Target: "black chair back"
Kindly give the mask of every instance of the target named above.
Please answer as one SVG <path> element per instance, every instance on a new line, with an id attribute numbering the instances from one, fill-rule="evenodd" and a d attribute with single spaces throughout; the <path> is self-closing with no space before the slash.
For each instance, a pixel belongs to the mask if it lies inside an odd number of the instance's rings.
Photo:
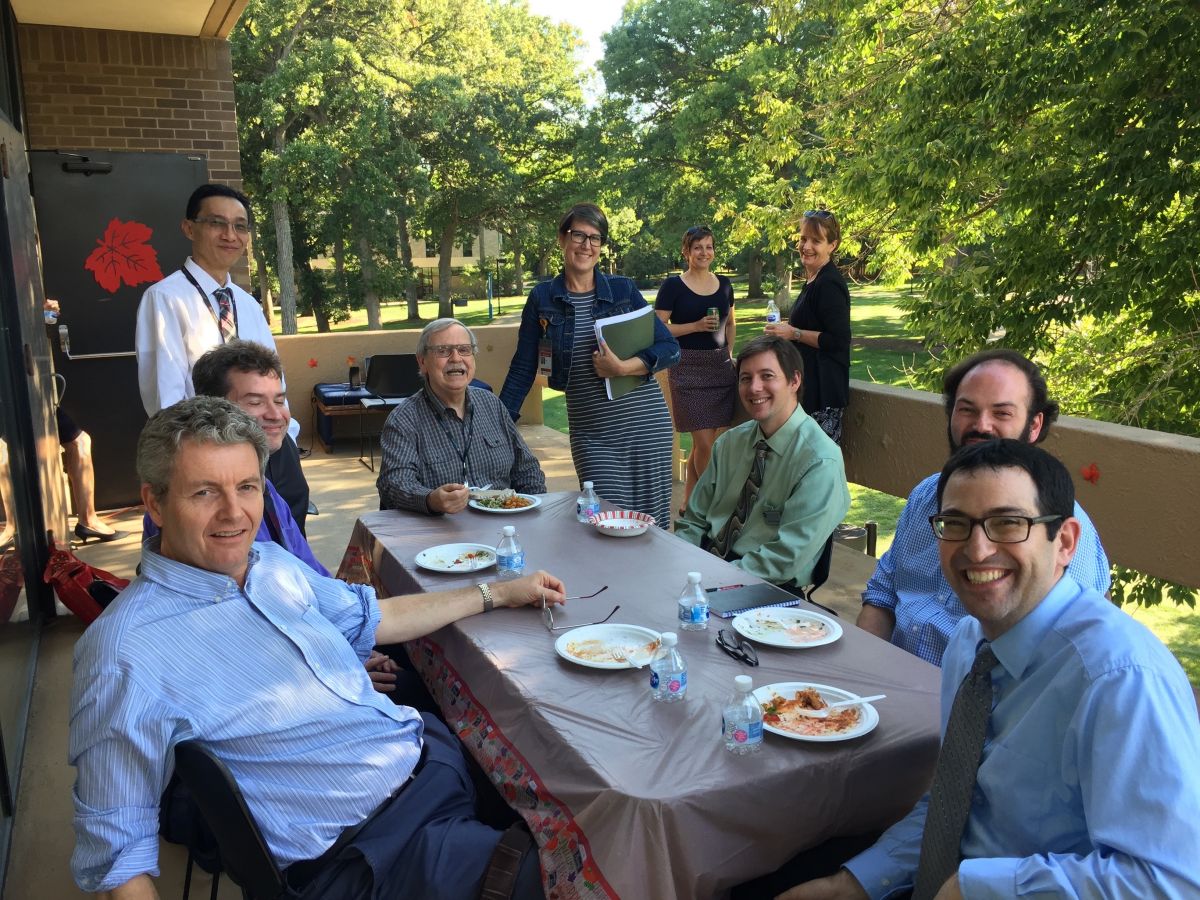
<path id="1" fill-rule="evenodd" d="M 833 534 L 831 534 L 824 546 L 822 552 L 814 566 L 808 591 L 810 594 L 827 581 L 830 573 L 833 542 Z"/>
<path id="2" fill-rule="evenodd" d="M 223 867 L 248 897 L 254 900 L 275 900 L 283 894 L 285 886 L 283 874 L 274 860 L 246 803 L 243 795 L 226 766 L 209 751 L 195 741 L 188 741 L 175 746 L 176 769 L 183 783 L 190 789 L 195 804 L 216 838 Z"/>
<path id="3" fill-rule="evenodd" d="M 397 398 L 408 397 L 421 388 L 421 380 L 419 368 L 415 354 L 377 354 L 369 358 L 365 387 L 372 393 L 381 398 Z"/>

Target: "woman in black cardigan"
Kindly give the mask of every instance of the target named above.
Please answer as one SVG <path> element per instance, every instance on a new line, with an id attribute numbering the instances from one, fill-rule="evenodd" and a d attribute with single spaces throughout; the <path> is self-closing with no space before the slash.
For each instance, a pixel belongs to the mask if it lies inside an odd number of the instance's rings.
<path id="1" fill-rule="evenodd" d="M 801 403 L 804 409 L 834 441 L 840 444 L 843 412 L 848 402 L 850 358 L 850 298 L 847 284 L 832 258 L 840 242 L 840 227 L 833 213 L 826 210 L 805 211 L 798 247 L 806 275 L 806 282 L 786 323 L 768 325 L 765 332 L 794 341 L 801 354 L 804 366 Z"/>

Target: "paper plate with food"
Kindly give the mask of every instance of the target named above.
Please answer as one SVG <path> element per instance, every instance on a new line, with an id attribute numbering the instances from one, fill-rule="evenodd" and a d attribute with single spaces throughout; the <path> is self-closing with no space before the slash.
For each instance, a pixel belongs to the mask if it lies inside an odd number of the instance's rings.
<path id="1" fill-rule="evenodd" d="M 604 669 L 619 669 L 640 668 L 648 664 L 659 646 L 659 633 L 648 628 L 634 625 L 604 623 L 579 627 L 563 634 L 555 641 L 555 649 L 559 656 L 569 661 L 585 667 Z"/>
<path id="2" fill-rule="evenodd" d="M 743 612 L 732 620 L 733 628 L 741 635 L 756 642 L 782 648 L 809 648 L 833 643 L 842 636 L 843 629 L 835 619 L 815 612 L 794 608 L 767 607 Z"/>
<path id="3" fill-rule="evenodd" d="M 471 491 L 468 507 L 484 512 L 505 514 L 518 513 L 534 509 L 541 505 L 541 498 L 535 495 L 519 493 L 511 489 L 491 490 Z"/>
<path id="4" fill-rule="evenodd" d="M 850 740 L 867 734 L 879 724 L 878 711 L 868 702 L 826 710 L 828 705 L 857 699 L 858 695 L 842 689 L 821 684 L 798 682 L 784 682 L 767 685 L 754 690 L 753 694 L 763 711 L 765 730 L 787 738 L 802 741 L 825 742 Z"/>
<path id="5" fill-rule="evenodd" d="M 493 566 L 496 562 L 495 548 L 483 544 L 467 543 L 455 543 L 435 546 L 417 553 L 415 560 L 418 566 L 435 572 L 448 573 L 472 572 Z"/>

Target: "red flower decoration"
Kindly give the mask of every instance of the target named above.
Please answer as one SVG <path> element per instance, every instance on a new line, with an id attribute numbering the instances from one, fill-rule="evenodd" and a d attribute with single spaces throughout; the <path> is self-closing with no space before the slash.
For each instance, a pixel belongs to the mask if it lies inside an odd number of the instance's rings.
<path id="1" fill-rule="evenodd" d="M 316 358 L 310 358 L 308 361 L 308 366 L 311 368 L 315 368 L 318 366 L 318 362 Z"/>
<path id="2" fill-rule="evenodd" d="M 1096 464 L 1093 462 L 1082 468 L 1080 473 L 1083 479 L 1093 485 L 1096 485 L 1100 476 L 1100 471 Z"/>
<path id="3" fill-rule="evenodd" d="M 352 356 L 347 356 L 347 366 L 353 366 L 356 361 L 356 357 Z"/>
<path id="4" fill-rule="evenodd" d="M 158 281 L 164 277 L 158 263 L 156 251 L 148 242 L 153 232 L 149 227 L 136 221 L 122 222 L 114 217 L 109 223 L 102 238 L 97 240 L 97 246 L 85 261 L 85 269 L 91 271 L 99 285 L 108 293 L 115 293 L 120 287 L 122 282 L 131 287 L 144 283 Z"/>

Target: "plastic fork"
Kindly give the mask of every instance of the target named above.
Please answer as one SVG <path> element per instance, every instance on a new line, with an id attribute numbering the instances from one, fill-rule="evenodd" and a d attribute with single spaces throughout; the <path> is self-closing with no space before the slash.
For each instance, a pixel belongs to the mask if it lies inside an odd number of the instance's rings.
<path id="1" fill-rule="evenodd" d="M 881 694 L 865 697 L 860 697 L 834 702 L 821 709 L 813 709 L 799 708 L 788 710 L 792 713 L 817 718 L 827 718 L 830 711 L 885 699 L 886 695 Z"/>

